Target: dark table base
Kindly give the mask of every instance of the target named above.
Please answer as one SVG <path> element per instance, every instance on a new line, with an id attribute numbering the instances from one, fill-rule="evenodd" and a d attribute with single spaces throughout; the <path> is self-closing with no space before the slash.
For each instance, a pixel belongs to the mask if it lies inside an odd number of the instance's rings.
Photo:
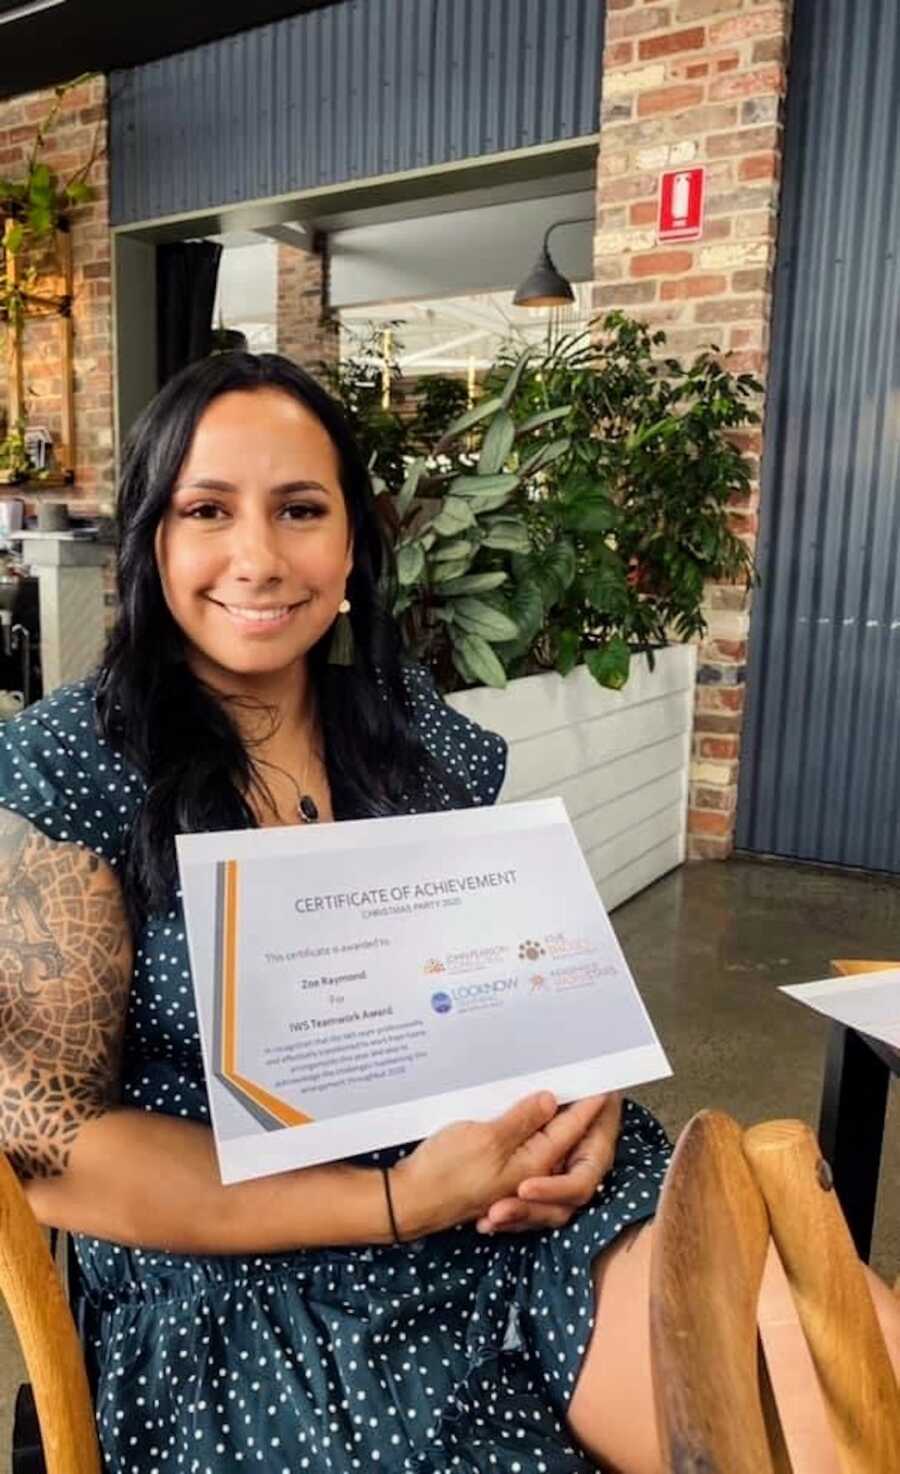
<path id="1" fill-rule="evenodd" d="M 900 1054 L 835 1021 L 830 1030 L 819 1126 L 819 1142 L 824 1158 L 830 1163 L 839 1200 L 860 1258 L 867 1262 L 870 1257 L 890 1074 L 900 1072 Z"/>

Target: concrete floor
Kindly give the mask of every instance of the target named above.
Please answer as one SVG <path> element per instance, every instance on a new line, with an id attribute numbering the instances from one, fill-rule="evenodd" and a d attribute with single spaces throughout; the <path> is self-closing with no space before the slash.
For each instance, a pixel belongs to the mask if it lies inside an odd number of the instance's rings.
<path id="1" fill-rule="evenodd" d="M 726 864 L 700 864 L 675 872 L 615 912 L 614 924 L 675 1072 L 672 1079 L 635 1091 L 674 1135 L 699 1107 L 723 1107 L 745 1124 L 772 1117 L 796 1116 L 816 1125 L 827 1027 L 823 1019 L 778 993 L 779 985 L 827 976 L 831 957 L 900 958 L 900 881 L 793 865 L 736 860 Z M 893 1088 L 888 1121 L 872 1264 L 892 1281 L 900 1271 L 900 1090 Z M 0 1470 L 7 1467 L 14 1389 L 20 1377 L 20 1360 L 6 1319 L 0 1320 Z"/>

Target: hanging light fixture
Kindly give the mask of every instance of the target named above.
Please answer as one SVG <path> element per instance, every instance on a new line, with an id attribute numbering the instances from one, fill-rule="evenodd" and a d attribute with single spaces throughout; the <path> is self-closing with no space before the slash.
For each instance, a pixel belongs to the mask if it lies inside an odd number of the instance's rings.
<path id="1" fill-rule="evenodd" d="M 516 290 L 513 299 L 514 305 L 531 308 L 565 306 L 576 299 L 570 282 L 559 271 L 549 253 L 548 243 L 551 232 L 563 226 L 592 222 L 594 217 L 577 217 L 554 222 L 546 231 L 539 256 L 532 270 Z"/>

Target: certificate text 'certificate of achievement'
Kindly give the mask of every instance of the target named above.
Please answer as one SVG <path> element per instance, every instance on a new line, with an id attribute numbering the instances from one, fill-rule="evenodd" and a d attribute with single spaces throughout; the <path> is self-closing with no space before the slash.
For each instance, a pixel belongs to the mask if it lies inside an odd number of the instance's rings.
<path id="1" fill-rule="evenodd" d="M 563 1101 L 666 1076 L 670 1069 L 609 922 L 560 799 L 426 815 L 178 837 L 178 854 L 207 1080 L 222 1180 L 230 1183 L 419 1139 L 455 1119 L 493 1117 L 527 1093 L 547 1087 Z"/>

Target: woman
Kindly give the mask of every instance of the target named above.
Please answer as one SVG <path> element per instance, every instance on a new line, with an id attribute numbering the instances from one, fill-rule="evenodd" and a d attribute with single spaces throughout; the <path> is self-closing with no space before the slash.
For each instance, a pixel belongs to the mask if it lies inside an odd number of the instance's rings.
<path id="1" fill-rule="evenodd" d="M 365 469 L 337 409 L 310 377 L 278 357 L 228 354 L 191 367 L 165 388 L 138 423 L 127 451 L 120 501 L 119 616 L 98 677 L 58 691 L 5 727 L 0 738 L 0 945 L 3 1001 L 0 1058 L 3 1141 L 40 1220 L 75 1232 L 105 1459 L 114 1474 L 161 1474 L 165 1466 L 205 1474 L 248 1465 L 270 1470 L 500 1471 L 504 1474 L 575 1474 L 601 1462 L 628 1474 L 659 1470 L 645 1325 L 650 1234 L 636 1227 L 652 1215 L 669 1150 L 661 1129 L 641 1107 L 599 1097 L 561 1111 L 547 1094 L 530 1097 L 492 1122 L 455 1124 L 417 1146 L 223 1188 L 216 1169 L 174 858 L 176 832 L 309 822 L 493 802 L 503 777 L 504 746 L 441 704 L 423 671 L 403 667 L 378 595 L 385 562 Z"/>

